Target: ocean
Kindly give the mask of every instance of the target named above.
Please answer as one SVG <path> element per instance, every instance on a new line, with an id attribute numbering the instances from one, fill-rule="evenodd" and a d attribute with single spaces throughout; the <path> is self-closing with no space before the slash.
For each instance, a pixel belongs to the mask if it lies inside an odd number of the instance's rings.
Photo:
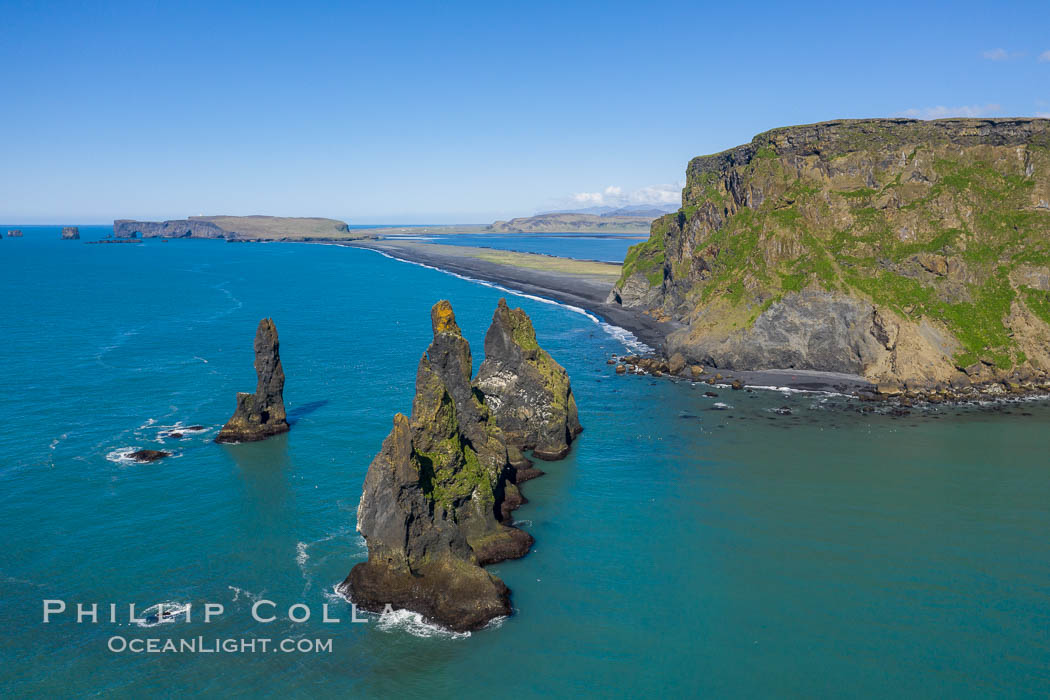
<path id="1" fill-rule="evenodd" d="M 772 390 L 739 391 L 638 376 L 616 377 L 605 359 L 626 350 L 622 336 L 585 313 L 384 257 L 372 251 L 316 244 L 238 244 L 198 240 L 112 245 L 59 241 L 59 227 L 23 227 L 25 238 L 0 240 L 0 417 L 0 615 L 6 624 L 0 650 L 0 693 L 5 697 L 271 696 L 284 698 L 605 697 L 1044 697 L 1050 693 L 1050 467 L 1046 440 L 1050 406 L 1042 401 L 961 409 L 942 407 L 898 417 L 868 412 L 847 397 Z M 352 623 L 350 607 L 332 589 L 367 552 L 354 523 L 364 475 L 398 411 L 410 411 L 416 363 L 430 341 L 429 309 L 438 298 L 450 299 L 479 366 L 483 338 L 500 295 L 529 312 L 541 344 L 568 369 L 585 429 L 564 461 L 540 464 L 548 474 L 522 487 L 529 502 L 514 515 L 537 542 L 527 558 L 491 567 L 512 589 L 515 615 L 471 635 L 450 635 L 402 613 Z M 211 442 L 235 406 L 235 392 L 254 390 L 252 339 L 259 318 L 273 317 L 280 335 L 291 431 L 263 443 L 229 446 Z M 109 650 L 113 638 L 331 640 L 330 652 L 140 653 Z M 192 620 L 128 622 L 126 604 L 192 604 Z M 150 464 L 127 463 L 122 453 L 146 447 L 172 450 L 175 456 Z M 274 601 L 275 622 L 253 622 L 250 607 L 258 600 Z M 100 622 L 75 622 L 75 603 L 100 603 Z M 71 610 L 43 624 L 42 600 L 64 600 Z M 287 620 L 288 607 L 302 602 L 312 614 L 306 623 Z M 205 624 L 204 603 L 222 603 L 224 614 Z M 86 241 L 106 234 L 109 227 L 80 227 Z M 548 238 L 542 252 L 577 251 Z M 117 623 L 108 622 L 109 603 L 120 605 Z M 322 622 L 324 604 L 341 623 Z"/>

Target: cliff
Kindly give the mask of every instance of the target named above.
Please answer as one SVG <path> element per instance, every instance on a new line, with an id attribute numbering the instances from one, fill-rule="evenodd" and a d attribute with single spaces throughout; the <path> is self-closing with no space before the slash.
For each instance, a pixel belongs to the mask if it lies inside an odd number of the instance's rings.
<path id="1" fill-rule="evenodd" d="M 69 227 L 63 227 L 61 231 L 61 238 L 64 240 L 80 240 L 79 228 L 75 226 L 71 226 Z"/>
<path id="2" fill-rule="evenodd" d="M 689 361 L 733 369 L 792 368 L 858 373 L 872 381 L 916 387 L 998 381 L 1006 377 L 1043 376 L 1050 370 L 1050 119 L 969 119 L 926 121 L 902 120 L 839 121 L 777 129 L 756 136 L 751 143 L 689 162 L 681 210 L 653 221 L 648 241 L 631 249 L 609 301 L 686 325 L 667 338 L 667 355 L 679 351 Z"/>
<path id="3" fill-rule="evenodd" d="M 396 414 L 392 430 L 369 467 L 357 513 L 357 528 L 368 544 L 368 561 L 355 565 L 339 589 L 364 610 L 383 611 L 387 606 L 419 612 L 431 621 L 457 631 L 478 629 L 497 617 L 510 615 L 509 591 L 503 582 L 483 569 L 484 565 L 527 554 L 533 537 L 507 524 L 510 512 L 524 501 L 514 481 L 519 472 L 508 455 L 508 439 L 494 418 L 484 396 L 470 383 L 472 364 L 470 348 L 447 301 L 437 302 L 431 312 L 433 340 L 418 363 L 411 417 Z"/>
<path id="4" fill-rule="evenodd" d="M 356 239 L 362 236 L 350 231 L 346 223 L 334 219 L 315 218 L 256 216 L 197 216 L 186 219 L 151 222 L 122 219 L 114 220 L 114 237 L 119 238 L 151 237 L 172 238 L 203 238 L 252 241 L 277 240 L 289 241 L 344 240 Z"/>
<path id="5" fill-rule="evenodd" d="M 257 441 L 289 430 L 283 399 L 285 378 L 279 352 L 279 341 L 274 322 L 268 318 L 260 320 L 253 345 L 255 356 L 254 366 L 257 374 L 257 387 L 254 394 L 239 392 L 237 396 L 237 406 L 233 415 L 220 431 L 215 442 L 225 443 Z"/>

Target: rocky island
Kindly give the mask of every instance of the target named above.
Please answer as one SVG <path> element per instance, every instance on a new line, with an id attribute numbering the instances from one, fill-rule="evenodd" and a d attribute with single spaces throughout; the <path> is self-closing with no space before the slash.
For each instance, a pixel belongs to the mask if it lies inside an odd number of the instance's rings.
<path id="1" fill-rule="evenodd" d="M 260 320 L 254 342 L 255 359 L 254 364 L 257 375 L 257 387 L 254 394 L 243 392 L 237 393 L 237 406 L 233 415 L 220 431 L 215 441 L 221 443 L 229 443 L 257 441 L 289 430 L 283 399 L 285 377 L 279 354 L 279 340 L 273 319 L 268 318 Z"/>
<path id="2" fill-rule="evenodd" d="M 471 384 L 472 355 L 448 301 L 439 301 L 431 311 L 433 340 L 419 362 L 411 417 L 395 414 L 392 430 L 368 470 L 358 510 L 357 527 L 368 544 L 369 560 L 356 565 L 338 589 L 362 609 L 382 612 L 387 606 L 419 612 L 429 621 L 457 631 L 478 629 L 493 619 L 511 614 L 507 585 L 481 568 L 486 564 L 524 556 L 532 545 L 532 537 L 508 524 L 510 512 L 524 501 L 515 483 L 516 470 L 508 453 L 508 440 L 489 407 L 487 397 Z M 550 415 L 552 408 L 544 405 L 539 412 Z"/>
<path id="3" fill-rule="evenodd" d="M 363 236 L 349 230 L 347 223 L 337 220 L 311 217 L 233 216 L 193 216 L 186 219 L 152 222 L 121 219 L 114 221 L 114 238 L 191 238 L 224 239 L 230 241 L 325 241 L 352 240 Z"/>
<path id="4" fill-rule="evenodd" d="M 23 237 L 23 233 L 21 229 L 13 229 L 7 231 L 7 236 L 10 238 L 19 237 Z"/>
<path id="5" fill-rule="evenodd" d="M 884 119 L 836 121 L 777 129 L 756 136 L 751 143 L 689 162 L 681 210 L 655 220 L 647 242 L 631 248 L 608 302 L 681 326 L 666 338 L 666 355 L 680 354 L 684 362 L 731 369 L 796 368 L 862 375 L 890 395 L 904 388 L 957 387 L 1045 377 L 1050 368 L 1050 119 L 956 119 L 932 121 Z"/>
<path id="6" fill-rule="evenodd" d="M 61 231 L 61 238 L 64 240 L 80 240 L 79 228 L 75 226 L 69 226 L 67 227 L 63 227 Z"/>

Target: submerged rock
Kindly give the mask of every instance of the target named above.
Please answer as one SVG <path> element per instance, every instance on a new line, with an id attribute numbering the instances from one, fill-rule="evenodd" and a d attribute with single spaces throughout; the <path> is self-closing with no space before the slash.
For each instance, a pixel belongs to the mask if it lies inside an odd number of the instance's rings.
<path id="1" fill-rule="evenodd" d="M 61 233 L 61 238 L 64 240 L 79 240 L 80 236 L 78 227 L 73 226 L 71 227 L 63 227 Z"/>
<path id="2" fill-rule="evenodd" d="M 156 461 L 165 457 L 171 456 L 170 452 L 158 450 L 145 449 L 125 454 L 125 457 L 132 459 L 140 463 L 148 463 Z"/>
<path id="3" fill-rule="evenodd" d="M 433 341 L 419 362 L 411 418 L 396 414 L 391 432 L 368 469 L 358 510 L 357 527 L 368 545 L 369 561 L 355 565 L 339 589 L 364 610 L 383 611 L 387 605 L 419 612 L 430 621 L 460 632 L 480 628 L 496 617 L 510 615 L 509 591 L 502 581 L 480 568 L 484 564 L 525 555 L 532 543 L 531 535 L 501 523 L 509 511 L 524 501 L 510 477 L 513 473 L 502 433 L 491 418 L 488 408 L 469 383 L 472 356 L 448 301 L 441 301 L 432 308 Z"/>
<path id="4" fill-rule="evenodd" d="M 237 394 L 237 407 L 234 414 L 221 430 L 216 438 L 216 442 L 223 443 L 257 441 L 289 430 L 283 399 L 283 391 L 285 378 L 279 354 L 279 340 L 273 320 L 267 318 L 260 321 L 254 343 L 255 360 L 254 364 L 257 375 L 257 387 L 254 394 L 241 392 Z"/>
<path id="5" fill-rule="evenodd" d="M 503 431 L 509 443 L 521 449 L 532 449 L 535 457 L 547 460 L 560 459 L 568 453 L 570 443 L 582 430 L 568 375 L 564 368 L 538 345 L 531 321 L 522 308 L 510 309 L 504 299 L 500 299 L 485 341 L 485 357 L 473 385 L 482 393 L 496 423 Z"/>

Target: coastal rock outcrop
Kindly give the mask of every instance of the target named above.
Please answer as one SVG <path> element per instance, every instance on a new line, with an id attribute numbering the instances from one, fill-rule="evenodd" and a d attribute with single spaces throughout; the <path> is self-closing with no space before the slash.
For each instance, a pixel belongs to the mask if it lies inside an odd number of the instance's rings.
<path id="1" fill-rule="evenodd" d="M 133 238 L 138 237 L 227 239 L 231 241 L 286 240 L 299 240 L 303 241 L 354 238 L 345 222 L 314 217 L 229 216 L 195 216 L 185 219 L 171 220 L 155 222 L 120 219 L 114 221 L 113 234 L 115 238 Z"/>
<path id="2" fill-rule="evenodd" d="M 13 229 L 7 231 L 7 235 L 9 238 L 18 237 L 23 237 L 23 232 L 19 229 Z"/>
<path id="3" fill-rule="evenodd" d="M 735 370 L 782 368 L 834 371 L 861 375 L 872 383 L 919 389 L 973 382 L 1002 382 L 1016 375 L 1050 376 L 1050 233 L 1050 119 L 954 119 L 930 121 L 883 119 L 837 121 L 777 129 L 758 135 L 748 144 L 690 161 L 680 211 L 653 221 L 648 242 L 632 247 L 608 302 L 680 323 L 662 348 L 670 357 L 678 353 L 685 362 Z"/>
<path id="4" fill-rule="evenodd" d="M 488 408 L 470 384 L 472 363 L 469 345 L 458 327 L 450 303 L 441 300 L 431 311 L 433 340 L 418 364 L 415 395 L 411 416 L 395 415 L 393 428 L 368 470 L 358 511 L 357 526 L 368 545 L 369 560 L 354 567 L 339 589 L 364 610 L 383 611 L 388 605 L 421 613 L 429 620 L 454 630 L 478 629 L 496 617 L 510 615 L 509 592 L 504 583 L 481 568 L 484 564 L 525 555 L 532 543 L 531 536 L 502 522 L 510 508 L 523 500 L 509 477 L 512 471 L 502 432 L 491 418 Z"/>
<path id="5" fill-rule="evenodd" d="M 505 299 L 500 299 L 485 339 L 485 357 L 473 385 L 484 395 L 484 402 L 509 443 L 521 450 L 531 449 L 536 457 L 547 460 L 561 459 L 568 453 L 570 443 L 582 430 L 578 417 L 577 407 L 566 370 L 538 345 L 532 322 L 521 308 L 510 309 Z"/>
<path id="6" fill-rule="evenodd" d="M 283 399 L 285 377 L 279 354 L 279 340 L 273 319 L 265 318 L 260 321 L 254 341 L 255 360 L 254 365 L 257 375 L 257 387 L 254 394 L 242 392 L 237 393 L 237 406 L 235 412 L 216 437 L 216 442 L 225 443 L 257 441 L 289 430 Z"/>
<path id="7" fill-rule="evenodd" d="M 61 238 L 64 240 L 79 240 L 80 236 L 78 227 L 74 226 L 69 227 L 63 227 L 61 233 Z"/>

